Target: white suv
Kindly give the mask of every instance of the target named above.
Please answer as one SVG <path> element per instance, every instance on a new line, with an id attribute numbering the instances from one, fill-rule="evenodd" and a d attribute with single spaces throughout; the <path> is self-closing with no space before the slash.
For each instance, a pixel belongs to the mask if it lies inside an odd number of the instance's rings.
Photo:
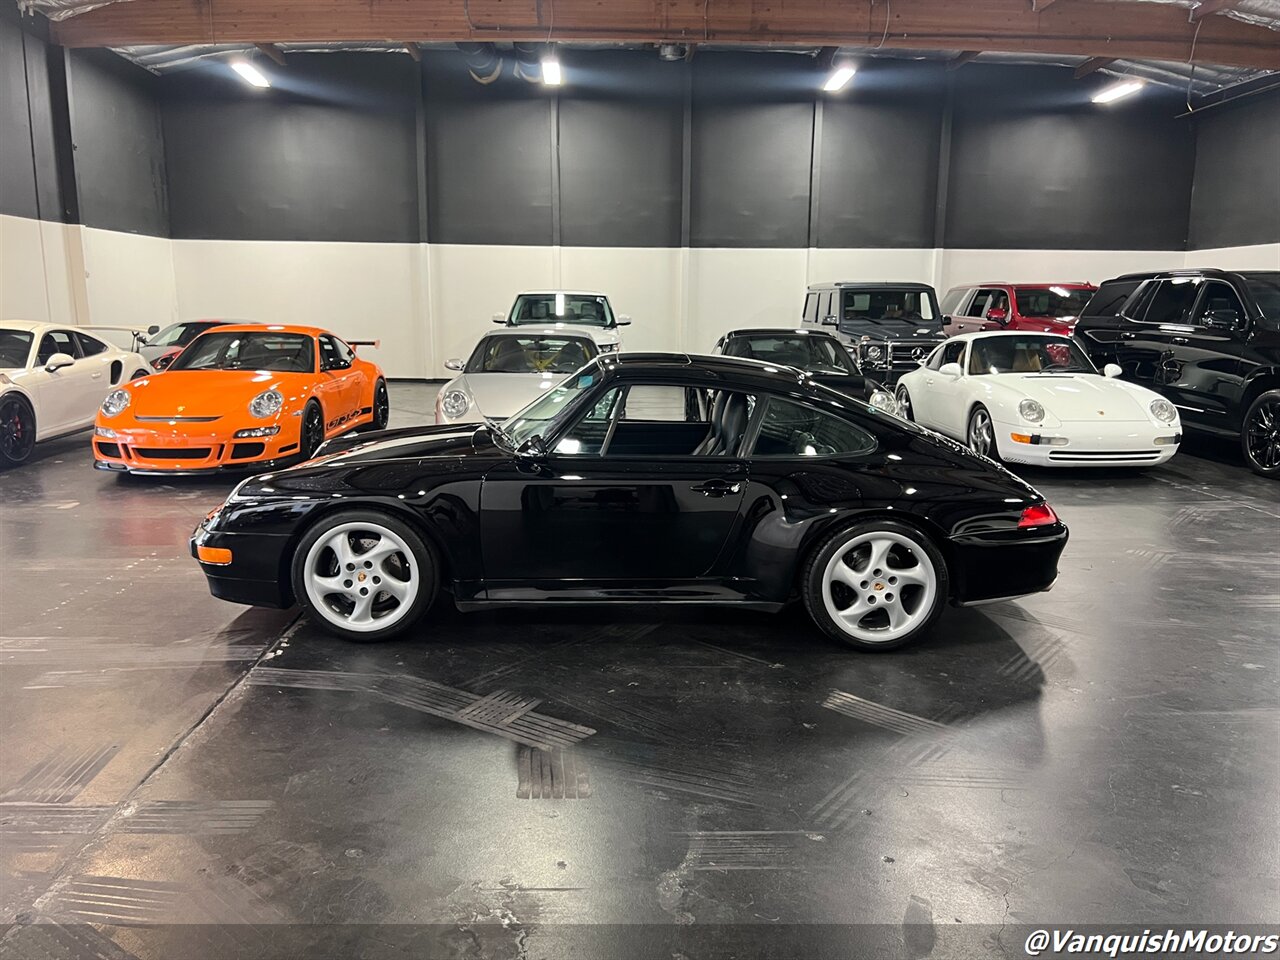
<path id="1" fill-rule="evenodd" d="M 631 324 L 631 318 L 625 315 L 615 315 L 606 295 L 593 292 L 559 290 L 519 293 L 508 313 L 494 313 L 493 322 L 512 327 L 530 325 L 542 327 L 567 325 L 593 327 L 596 333 L 593 337 L 602 353 L 615 352 L 621 348 L 622 336 L 619 328 Z"/>

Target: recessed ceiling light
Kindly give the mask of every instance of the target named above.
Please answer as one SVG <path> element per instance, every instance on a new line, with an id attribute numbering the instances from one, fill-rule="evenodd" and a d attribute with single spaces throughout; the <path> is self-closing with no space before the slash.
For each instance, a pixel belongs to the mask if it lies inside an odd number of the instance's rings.
<path id="1" fill-rule="evenodd" d="M 231 62 L 232 69 L 246 82 L 253 86 L 261 88 L 268 88 L 271 84 L 267 77 L 255 66 L 247 60 L 239 59 Z"/>
<path id="2" fill-rule="evenodd" d="M 854 75 L 855 71 L 854 67 L 846 64 L 835 67 L 824 84 L 823 89 L 827 92 L 836 92 L 844 88 L 850 81 Z"/>
<path id="3" fill-rule="evenodd" d="M 1093 103 L 1108 103 L 1131 95 L 1142 89 L 1145 81 L 1139 80 L 1130 80 L 1115 84 L 1103 89 L 1092 98 Z"/>
<path id="4" fill-rule="evenodd" d="M 549 56 L 541 61 L 542 81 L 545 85 L 554 86 L 559 86 L 562 82 L 561 66 L 557 58 L 553 56 Z"/>

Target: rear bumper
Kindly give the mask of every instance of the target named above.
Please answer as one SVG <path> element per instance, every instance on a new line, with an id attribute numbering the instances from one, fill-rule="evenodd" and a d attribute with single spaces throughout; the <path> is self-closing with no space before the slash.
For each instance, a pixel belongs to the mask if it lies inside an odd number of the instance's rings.
<path id="1" fill-rule="evenodd" d="M 1069 535 L 1066 526 L 1060 523 L 1049 527 L 954 539 L 949 542 L 952 565 L 952 599 L 957 605 L 966 606 L 1008 599 L 1046 591 L 1052 588 L 1058 576 L 1058 561 L 1067 544 Z"/>
<path id="2" fill-rule="evenodd" d="M 286 535 L 242 534 L 211 532 L 202 524 L 193 533 L 189 543 L 191 554 L 198 562 L 208 581 L 211 594 L 221 599 L 240 604 L 285 608 L 292 606 L 294 602 L 289 576 L 287 549 L 292 538 Z M 197 552 L 200 546 L 231 550 L 232 562 L 228 564 L 213 564 L 200 561 Z"/>

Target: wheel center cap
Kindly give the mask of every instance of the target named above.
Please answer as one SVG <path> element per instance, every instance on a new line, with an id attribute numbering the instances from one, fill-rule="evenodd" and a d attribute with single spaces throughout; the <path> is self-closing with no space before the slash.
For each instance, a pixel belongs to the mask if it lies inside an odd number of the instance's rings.
<path id="1" fill-rule="evenodd" d="M 876 582 L 872 588 L 876 591 L 883 591 L 885 588 L 885 584 L 882 582 Z"/>
<path id="2" fill-rule="evenodd" d="M 357 576 L 358 581 L 362 582 L 366 580 L 366 575 L 364 572 L 360 572 Z"/>

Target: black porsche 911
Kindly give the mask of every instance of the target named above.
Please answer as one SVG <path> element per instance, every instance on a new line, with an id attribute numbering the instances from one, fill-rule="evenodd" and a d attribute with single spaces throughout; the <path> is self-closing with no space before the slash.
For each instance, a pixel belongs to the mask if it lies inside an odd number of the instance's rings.
<path id="1" fill-rule="evenodd" d="M 444 586 L 461 610 L 536 602 L 583 603 L 715 602 L 772 611 L 799 597 L 819 627 L 832 637 L 864 649 L 894 648 L 927 631 L 948 603 L 973 604 L 1044 591 L 1052 585 L 1068 531 L 1033 487 L 960 445 L 817 383 L 804 371 L 745 359 L 667 354 L 621 354 L 596 358 L 506 421 L 461 427 L 420 427 L 347 436 L 327 443 L 315 461 L 244 481 L 196 530 L 190 543 L 215 596 L 241 603 L 284 607 L 299 601 L 319 625 L 352 640 L 377 640 L 401 633 L 420 620 Z"/>

